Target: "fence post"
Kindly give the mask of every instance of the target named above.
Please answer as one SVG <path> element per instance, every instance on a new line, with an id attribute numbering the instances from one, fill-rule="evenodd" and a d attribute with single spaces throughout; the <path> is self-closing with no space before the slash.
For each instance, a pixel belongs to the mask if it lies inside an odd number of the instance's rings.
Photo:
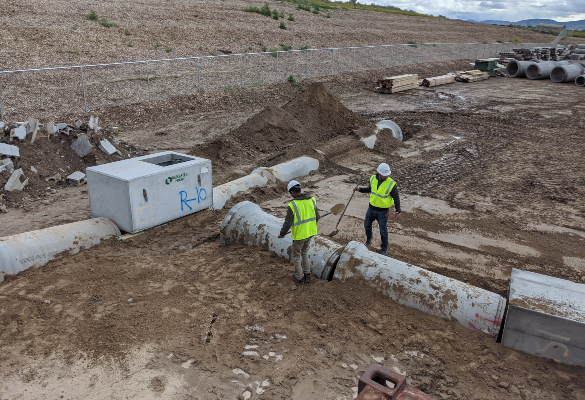
<path id="1" fill-rule="evenodd" d="M 201 91 L 200 76 L 200 58 L 197 58 L 197 72 L 198 88 L 198 92 L 200 95 Z"/>
<path id="2" fill-rule="evenodd" d="M 305 49 L 306 55 L 306 62 L 305 75 L 305 79 L 309 78 L 308 77 L 308 49 Z"/>
<path id="3" fill-rule="evenodd" d="M 371 67 L 372 71 L 374 69 L 375 61 L 375 47 L 372 47 L 372 69 Z"/>
<path id="4" fill-rule="evenodd" d="M 87 105 L 86 92 L 84 79 L 83 66 L 81 66 L 80 69 L 81 69 L 82 87 L 83 88 L 84 104 L 85 111 L 87 114 Z"/>
<path id="5" fill-rule="evenodd" d="M 151 91 L 149 77 L 149 65 L 147 60 L 146 63 L 146 70 L 147 76 L 148 94 L 148 100 L 150 103 L 151 99 Z"/>
<path id="6" fill-rule="evenodd" d="M 334 75 L 334 47 L 332 50 L 332 58 L 331 65 L 332 63 L 331 70 L 332 75 Z"/>
<path id="7" fill-rule="evenodd" d="M 392 60 L 392 50 L 393 46 L 389 46 L 390 48 L 389 53 L 389 57 L 388 61 L 387 68 L 391 68 L 390 67 Z"/>
<path id="8" fill-rule="evenodd" d="M 352 68 L 352 72 L 355 72 L 355 46 L 353 49 L 353 59 Z"/>
<path id="9" fill-rule="evenodd" d="M 279 67 L 279 53 L 280 52 L 276 51 L 276 83 L 278 83 Z"/>
<path id="10" fill-rule="evenodd" d="M 3 116 L 3 111 L 1 101 L 0 103 L 0 121 L 4 122 L 2 121 L 4 121 Z"/>
<path id="11" fill-rule="evenodd" d="M 243 54 L 240 54 L 240 72 L 241 88 L 243 88 Z"/>

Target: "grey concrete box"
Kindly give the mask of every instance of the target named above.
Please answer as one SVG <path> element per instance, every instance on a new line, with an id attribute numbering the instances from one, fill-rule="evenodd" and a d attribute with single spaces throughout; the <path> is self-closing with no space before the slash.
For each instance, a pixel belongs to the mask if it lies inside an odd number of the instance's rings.
<path id="1" fill-rule="evenodd" d="M 531 272 L 513 269 L 508 296 L 509 305 L 502 337 L 502 345 L 535 355 L 550 358 L 565 364 L 585 366 L 585 285 Z"/>
<path id="2" fill-rule="evenodd" d="M 112 219 L 120 229 L 129 232 L 137 232 L 210 207 L 213 203 L 212 168 L 210 160 L 174 152 L 169 151 L 87 168 L 86 172 L 91 212 L 92 217 L 106 217 Z"/>

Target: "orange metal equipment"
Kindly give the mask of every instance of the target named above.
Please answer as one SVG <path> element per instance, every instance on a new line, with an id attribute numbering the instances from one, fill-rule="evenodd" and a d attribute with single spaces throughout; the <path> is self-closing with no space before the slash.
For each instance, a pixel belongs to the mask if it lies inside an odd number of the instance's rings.
<path id="1" fill-rule="evenodd" d="M 358 396 L 356 400 L 436 400 L 435 398 L 420 391 L 411 386 L 406 384 L 406 377 L 391 371 L 380 365 L 372 365 L 362 376 L 359 380 L 358 387 Z M 388 382 L 394 384 L 393 388 L 388 387 Z"/>

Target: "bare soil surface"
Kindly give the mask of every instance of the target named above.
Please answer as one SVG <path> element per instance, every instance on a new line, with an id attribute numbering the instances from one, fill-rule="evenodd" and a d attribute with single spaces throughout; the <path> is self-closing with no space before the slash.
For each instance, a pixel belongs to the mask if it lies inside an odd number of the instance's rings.
<path id="1" fill-rule="evenodd" d="M 223 211 L 204 211 L 150 230 L 125 242 L 113 240 L 75 255 L 65 255 L 41 268 L 25 271 L 0 284 L 0 398 L 234 398 L 295 398 L 354 399 L 359 375 L 371 364 L 380 363 L 408 376 L 408 382 L 439 399 L 585 399 L 584 369 L 568 366 L 508 349 L 471 330 L 396 304 L 356 282 L 316 281 L 298 288 L 290 280 L 291 265 L 261 248 L 219 246 L 219 223 L 229 208 L 241 200 L 254 201 L 275 215 L 284 216 L 286 195 L 282 182 L 244 193 L 231 200 Z M 372 92 L 375 73 L 335 76 L 311 87 L 276 86 L 262 93 L 250 91 L 199 98 L 185 98 L 159 106 L 137 105 L 102 111 L 103 126 L 120 125 L 122 139 L 139 148 L 172 149 L 178 142 L 192 154 L 204 153 L 213 160 L 215 185 L 248 173 L 255 167 L 273 165 L 302 153 L 320 158 L 320 170 L 300 180 L 317 198 L 323 211 L 347 200 L 359 175 L 364 183 L 380 161 L 389 162 L 401 194 L 403 215 L 390 224 L 390 256 L 505 295 L 511 267 L 526 269 L 579 282 L 585 281 L 585 210 L 582 167 L 584 118 L 583 94 L 573 85 L 501 78 L 470 84 L 461 83 L 387 96 Z M 86 218 L 89 208 L 84 187 L 60 190 L 58 200 L 48 206 L 38 201 L 0 215 L 0 236 Z M 363 240 L 363 218 L 368 200 L 366 195 L 355 196 L 335 241 Z M 360 140 L 379 119 L 392 119 L 401 126 L 406 140 L 398 144 L 383 130 L 373 150 L 367 149 Z M 464 64 L 416 66 L 421 76 L 439 75 Z M 338 218 L 325 218 L 318 224 L 322 235 L 331 232 Z M 199 120 L 221 131 L 181 129 Z M 398 75 L 408 68 L 382 72 Z M 163 126 L 168 135 L 155 135 Z M 189 108 L 199 101 L 202 110 Z"/>

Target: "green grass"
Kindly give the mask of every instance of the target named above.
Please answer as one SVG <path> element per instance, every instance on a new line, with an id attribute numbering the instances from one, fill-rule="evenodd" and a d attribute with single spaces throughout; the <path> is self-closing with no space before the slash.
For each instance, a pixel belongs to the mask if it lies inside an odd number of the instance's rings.
<path id="1" fill-rule="evenodd" d="M 303 10 L 309 12 L 311 12 L 312 11 L 310 6 L 303 4 L 298 4 L 297 6 L 297 10 Z"/>
<path id="2" fill-rule="evenodd" d="M 287 79 L 288 82 L 292 84 L 292 86 L 297 86 L 297 83 L 293 75 L 289 75 L 289 77 Z"/>
<path id="3" fill-rule="evenodd" d="M 573 37 L 585 38 L 585 31 L 574 31 L 573 33 Z"/>
<path id="4" fill-rule="evenodd" d="M 416 42 L 412 41 L 408 41 L 407 44 L 411 46 L 410 47 L 418 48 L 416 47 L 418 47 Z"/>
<path id="5" fill-rule="evenodd" d="M 305 50 L 309 49 L 309 46 L 305 46 L 307 45 L 303 46 L 299 49 L 301 50 Z"/>
<path id="6" fill-rule="evenodd" d="M 267 17 L 271 17 L 273 12 L 271 11 L 269 6 L 267 2 L 260 8 L 252 6 L 247 7 L 242 10 L 246 12 L 257 13 L 263 15 Z"/>
<path id="7" fill-rule="evenodd" d="M 279 14 L 277 10 L 275 8 L 272 12 L 272 18 L 276 20 L 280 19 L 279 18 Z"/>
<path id="8" fill-rule="evenodd" d="M 292 14 L 289 14 L 288 19 L 290 21 L 294 21 L 295 20 Z"/>
<path id="9" fill-rule="evenodd" d="M 287 28 L 284 22 L 282 21 L 281 20 L 279 27 L 281 29 L 287 30 Z"/>
<path id="10" fill-rule="evenodd" d="M 89 14 L 84 18 L 87 20 L 94 21 L 98 21 L 99 18 L 97 12 L 93 10 L 91 10 Z"/>
<path id="11" fill-rule="evenodd" d="M 124 33 L 126 36 L 130 36 L 131 34 L 128 28 L 126 28 L 124 32 Z"/>
<path id="12" fill-rule="evenodd" d="M 172 48 L 167 48 L 165 49 L 166 53 L 170 53 L 172 50 Z"/>
<path id="13" fill-rule="evenodd" d="M 281 43 L 280 46 L 281 47 L 283 51 L 288 51 L 292 49 L 292 46 L 286 45 Z"/>
<path id="14" fill-rule="evenodd" d="M 443 16 L 435 17 L 431 15 L 423 14 L 413 11 L 405 10 L 392 6 L 371 5 L 361 4 L 352 4 L 351 2 L 333 1 L 311 0 L 278 0 L 278 1 L 297 4 L 297 10 L 302 10 L 312 12 L 315 6 L 321 9 L 329 10 L 338 9 L 346 10 L 350 9 L 354 9 L 372 11 L 395 14 L 421 17 L 444 18 Z"/>

